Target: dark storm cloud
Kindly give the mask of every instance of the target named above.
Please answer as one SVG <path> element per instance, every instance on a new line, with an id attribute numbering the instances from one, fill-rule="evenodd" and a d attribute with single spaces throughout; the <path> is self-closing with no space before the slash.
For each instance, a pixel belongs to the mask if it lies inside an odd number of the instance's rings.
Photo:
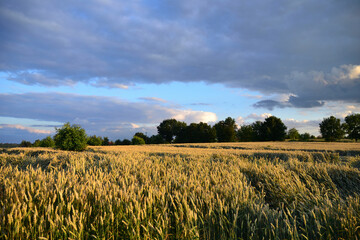
<path id="1" fill-rule="evenodd" d="M 204 81 L 208 83 L 221 83 L 231 87 L 244 88 L 270 94 L 295 94 L 301 102 L 294 99 L 290 106 L 299 107 L 303 105 L 312 106 L 317 102 L 331 100 L 359 101 L 359 97 L 353 95 L 354 88 L 359 91 L 359 80 L 351 84 L 333 83 L 331 87 L 318 85 L 319 97 L 314 97 L 317 92 L 304 89 L 299 85 L 297 73 L 328 72 L 334 67 L 360 65 L 360 4 L 359 0 L 338 1 L 334 0 L 268 1 L 224 1 L 210 2 L 205 0 L 163 1 L 132 1 L 92 0 L 85 4 L 81 1 L 30 1 L 14 0 L 1 2 L 0 15 L 0 70 L 9 74 L 8 79 L 26 84 L 39 84 L 47 86 L 69 85 L 80 81 L 92 84 L 93 86 L 127 88 L 130 84 L 143 83 L 162 83 L 172 81 Z M 313 82 L 313 78 L 304 78 L 302 84 L 309 87 Z"/>

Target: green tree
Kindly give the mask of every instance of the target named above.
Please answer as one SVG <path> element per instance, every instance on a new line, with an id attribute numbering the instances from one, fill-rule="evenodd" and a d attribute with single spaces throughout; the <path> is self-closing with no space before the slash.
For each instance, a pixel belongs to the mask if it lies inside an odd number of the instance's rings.
<path id="1" fill-rule="evenodd" d="M 117 145 L 122 145 L 122 141 L 120 139 L 116 139 L 118 140 L 115 140 L 114 144 Z"/>
<path id="2" fill-rule="evenodd" d="M 252 125 L 244 125 L 240 127 L 237 133 L 238 140 L 242 142 L 247 142 L 254 141 L 254 130 Z"/>
<path id="3" fill-rule="evenodd" d="M 252 124 L 251 125 L 253 133 L 253 137 L 252 141 L 263 141 L 265 138 L 263 131 L 263 122 L 259 121 L 257 121 Z"/>
<path id="4" fill-rule="evenodd" d="M 40 147 L 41 140 L 39 139 L 37 139 L 37 141 L 36 139 L 32 145 L 34 147 Z"/>
<path id="5" fill-rule="evenodd" d="M 55 141 L 49 136 L 47 136 L 47 137 L 41 140 L 39 146 L 42 147 L 51 147 L 51 148 L 55 147 Z"/>
<path id="6" fill-rule="evenodd" d="M 101 146 L 103 142 L 102 138 L 100 136 L 92 135 L 94 136 L 90 136 L 87 141 L 87 144 L 91 146 Z"/>
<path id="7" fill-rule="evenodd" d="M 108 137 L 104 137 L 102 144 L 104 146 L 106 146 L 110 145 L 110 142 Z"/>
<path id="8" fill-rule="evenodd" d="M 356 143 L 359 138 L 360 140 L 360 114 L 352 114 L 345 117 L 346 127 L 346 133 L 347 133 L 349 138 L 351 139 L 355 139 Z"/>
<path id="9" fill-rule="evenodd" d="M 162 144 L 164 143 L 164 139 L 158 134 L 156 135 L 152 135 L 149 139 L 149 143 L 152 144 Z"/>
<path id="10" fill-rule="evenodd" d="M 31 147 L 32 145 L 30 141 L 23 140 L 20 144 L 20 147 Z"/>
<path id="11" fill-rule="evenodd" d="M 236 132 L 237 128 L 236 123 L 234 118 L 229 117 L 224 120 L 225 121 L 220 121 L 214 125 L 214 127 L 216 131 L 217 140 L 220 142 L 232 142 L 236 141 Z"/>
<path id="12" fill-rule="evenodd" d="M 323 138 L 325 138 L 326 141 L 335 141 L 342 138 L 344 136 L 344 132 L 339 119 L 333 116 L 328 117 L 330 118 L 324 118 L 322 122 L 319 124 L 321 133 Z"/>
<path id="13" fill-rule="evenodd" d="M 161 124 L 157 127 L 158 133 L 167 143 L 172 143 L 173 141 L 179 134 L 187 126 L 186 123 L 178 121 L 175 119 L 167 119 L 160 123 Z"/>
<path id="14" fill-rule="evenodd" d="M 175 141 L 177 142 L 190 143 L 198 143 L 215 142 L 216 140 L 216 130 L 206 123 L 201 122 L 199 123 L 192 123 L 181 131 L 178 135 Z"/>
<path id="15" fill-rule="evenodd" d="M 292 128 L 288 131 L 288 135 L 289 139 L 294 140 L 298 140 L 300 137 L 300 135 L 297 129 L 296 128 Z"/>
<path id="16" fill-rule="evenodd" d="M 62 149 L 62 150 L 81 151 L 85 149 L 87 145 L 87 136 L 85 130 L 78 125 L 72 125 L 71 126 L 69 122 L 67 122 L 60 128 L 55 128 L 57 133 L 54 137 L 56 147 Z"/>
<path id="17" fill-rule="evenodd" d="M 271 117 L 266 118 L 262 125 L 261 129 L 263 138 L 263 140 L 268 141 L 284 141 L 286 137 L 286 130 L 287 128 L 281 120 L 281 119 L 274 116 L 269 116 Z"/>
<path id="18" fill-rule="evenodd" d="M 129 139 L 125 139 L 122 141 L 122 145 L 131 145 L 132 143 Z"/>
<path id="19" fill-rule="evenodd" d="M 136 136 L 135 135 L 132 139 L 132 144 L 135 145 L 143 145 L 145 144 L 145 140 L 143 138 Z"/>
<path id="20" fill-rule="evenodd" d="M 149 144 L 149 142 L 150 138 L 143 133 L 142 132 L 138 132 L 133 136 L 137 136 L 143 139 L 144 139 L 145 143 L 145 144 Z"/>
<path id="21" fill-rule="evenodd" d="M 301 133 L 299 139 L 302 141 L 309 141 L 311 137 L 312 136 L 308 133 L 303 133 L 302 135 Z"/>

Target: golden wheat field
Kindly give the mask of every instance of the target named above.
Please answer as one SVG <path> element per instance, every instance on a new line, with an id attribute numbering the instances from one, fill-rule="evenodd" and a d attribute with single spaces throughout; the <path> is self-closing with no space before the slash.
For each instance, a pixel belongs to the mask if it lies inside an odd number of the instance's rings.
<path id="1" fill-rule="evenodd" d="M 0 149 L 0 239 L 360 239 L 360 143 L 325 143 L 265 142 L 261 143 L 188 144 L 90 147 L 84 152 L 71 152 L 42 148 L 24 148 Z"/>

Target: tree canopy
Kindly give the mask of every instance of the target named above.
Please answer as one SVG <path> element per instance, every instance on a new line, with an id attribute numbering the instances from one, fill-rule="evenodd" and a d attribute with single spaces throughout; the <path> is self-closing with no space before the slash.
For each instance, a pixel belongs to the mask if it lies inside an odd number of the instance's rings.
<path id="1" fill-rule="evenodd" d="M 78 125 L 72 125 L 71 126 L 69 122 L 64 124 L 61 128 L 56 128 L 56 134 L 54 137 L 56 147 L 57 147 L 63 150 L 80 151 L 84 150 L 86 148 L 87 144 L 87 136 L 85 130 Z"/>
<path id="2" fill-rule="evenodd" d="M 359 138 L 360 140 L 360 114 L 352 114 L 345 117 L 346 127 L 345 127 L 349 138 L 351 139 L 355 139 L 356 142 Z"/>
<path id="3" fill-rule="evenodd" d="M 344 136 L 344 132 L 339 119 L 333 116 L 328 117 L 330 118 L 324 118 L 322 122 L 319 124 L 321 133 L 323 138 L 325 138 L 326 141 L 334 141 L 340 139 Z"/>
<path id="4" fill-rule="evenodd" d="M 232 142 L 236 141 L 236 134 L 237 126 L 234 118 L 229 117 L 222 121 L 220 121 L 214 125 L 215 131 L 216 129 L 216 134 L 218 142 Z"/>

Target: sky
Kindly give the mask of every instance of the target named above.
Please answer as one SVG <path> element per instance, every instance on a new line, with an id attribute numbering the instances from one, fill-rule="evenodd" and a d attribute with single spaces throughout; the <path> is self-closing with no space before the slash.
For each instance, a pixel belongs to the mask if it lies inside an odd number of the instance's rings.
<path id="1" fill-rule="evenodd" d="M 18 143 L 24 140 L 31 141 L 55 134 L 55 129 L 67 122 L 81 125 L 89 135 L 107 136 L 111 140 L 130 138 L 137 132 L 153 135 L 162 120 L 172 118 L 189 123 L 202 122 L 213 124 L 228 117 L 235 118 L 239 126 L 272 116 L 280 117 L 288 128 L 297 128 L 300 133 L 308 132 L 319 136 L 319 124 L 323 119 L 332 115 L 342 119 L 351 113 L 360 113 L 360 0 L 298 0 L 294 1 L 276 0 L 225 0 L 219 1 L 197 0 L 166 1 L 148 0 L 121 1 L 111 0 L 90 0 L 85 2 L 76 0 L 13 0 L 0 2 L 0 143 Z"/>

